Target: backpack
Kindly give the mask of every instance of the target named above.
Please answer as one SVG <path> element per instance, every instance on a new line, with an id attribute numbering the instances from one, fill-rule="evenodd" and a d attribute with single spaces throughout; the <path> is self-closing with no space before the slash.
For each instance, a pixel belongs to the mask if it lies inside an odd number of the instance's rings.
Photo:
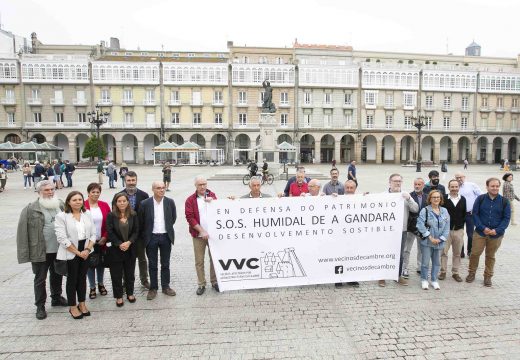
<path id="1" fill-rule="evenodd" d="M 477 197 L 476 202 L 478 202 L 479 211 L 480 213 L 480 208 L 483 200 L 484 198 L 487 194 L 482 194 Z M 502 216 L 504 212 L 506 207 L 509 202 L 509 200 L 502 196 L 502 206 L 503 204 L 502 211 Z"/>

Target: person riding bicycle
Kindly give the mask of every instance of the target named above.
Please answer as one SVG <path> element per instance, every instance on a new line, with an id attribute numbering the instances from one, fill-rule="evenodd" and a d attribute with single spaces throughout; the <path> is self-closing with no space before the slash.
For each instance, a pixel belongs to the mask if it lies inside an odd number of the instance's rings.
<path id="1" fill-rule="evenodd" d="M 250 161 L 250 162 L 247 168 L 249 171 L 251 177 L 256 176 L 258 169 L 258 164 L 257 166 L 256 161 Z"/>
<path id="2" fill-rule="evenodd" d="M 268 164 L 266 160 L 264 158 L 264 160 L 262 168 L 262 175 L 264 179 L 265 179 L 268 174 Z"/>

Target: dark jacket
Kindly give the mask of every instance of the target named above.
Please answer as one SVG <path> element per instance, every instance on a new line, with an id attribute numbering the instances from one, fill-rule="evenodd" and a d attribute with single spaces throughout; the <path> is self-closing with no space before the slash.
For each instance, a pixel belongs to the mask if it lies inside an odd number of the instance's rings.
<path id="1" fill-rule="evenodd" d="M 45 219 L 38 200 L 33 202 L 28 204 L 22 211 L 20 215 L 17 231 L 17 254 L 19 263 L 34 262 L 46 262 L 46 245 L 43 233 L 44 223 Z M 60 199 L 60 209 L 63 210 L 64 206 L 63 202 Z"/>
<path id="2" fill-rule="evenodd" d="M 473 219 L 477 233 L 483 237 L 487 236 L 483 232 L 486 227 L 492 230 L 494 229 L 498 235 L 495 236 L 490 236 L 490 238 L 497 238 L 504 235 L 507 227 L 508 227 L 511 216 L 511 209 L 509 201 L 498 194 L 495 199 L 491 199 L 488 192 L 477 197 L 474 204 L 472 213 Z"/>
<path id="3" fill-rule="evenodd" d="M 34 168 L 34 171 L 33 176 L 36 177 L 40 177 L 46 172 L 44 167 L 40 164 L 36 164 Z"/>
<path id="4" fill-rule="evenodd" d="M 137 213 L 138 213 L 140 205 L 142 201 L 149 198 L 149 195 L 145 192 L 139 189 L 137 189 L 136 196 L 136 200 L 135 209 L 132 209 Z M 125 194 L 129 195 L 128 194 L 125 188 L 124 190 L 120 191 Z M 113 204 L 113 199 L 112 202 Z"/>
<path id="5" fill-rule="evenodd" d="M 446 195 L 446 191 L 445 187 L 441 184 L 440 183 L 436 186 L 434 186 L 430 184 L 425 185 L 423 191 L 427 196 L 432 190 L 437 190 L 441 192 L 442 196 L 444 196 Z"/>
<path id="6" fill-rule="evenodd" d="M 420 204 L 419 209 L 419 211 L 415 213 L 410 211 L 409 214 L 407 225 L 407 231 L 411 232 L 415 232 L 417 229 L 416 225 L 419 214 L 421 210 L 427 206 L 427 196 L 423 191 L 421 195 L 422 202 L 420 203 L 418 194 L 414 191 L 413 191 L 409 193 L 411 197 L 418 205 Z"/>
<path id="7" fill-rule="evenodd" d="M 119 247 L 124 241 L 122 235 L 120 231 L 119 222 L 119 218 L 113 213 L 111 212 L 107 214 L 106 225 L 108 237 L 107 241 L 113 245 L 110 247 L 111 257 L 111 261 L 123 261 L 123 251 L 120 250 Z M 139 221 L 136 213 L 128 217 L 128 239 L 132 244 L 127 251 L 130 251 L 133 256 L 136 256 L 135 246 L 133 246 L 136 242 L 138 238 L 139 232 Z"/>
<path id="8" fill-rule="evenodd" d="M 145 246 L 150 242 L 153 230 L 154 220 L 154 198 L 150 197 L 142 202 L 139 207 L 139 214 L 138 212 L 139 219 L 140 231 L 141 235 L 140 238 L 143 239 Z M 174 226 L 177 216 L 175 203 L 173 199 L 166 197 L 163 198 L 163 203 L 165 227 L 169 238 L 173 245 L 175 238 L 173 224 Z"/>
<path id="9" fill-rule="evenodd" d="M 189 226 L 189 231 L 192 237 L 198 237 L 199 234 L 197 230 L 195 230 L 193 226 L 200 225 L 200 217 L 198 208 L 197 197 L 197 192 L 191 195 L 186 199 L 185 204 L 185 216 Z M 210 197 L 217 200 L 216 194 L 208 189 L 206 192 L 206 197 Z M 203 229 L 207 231 L 209 229 Z"/>
<path id="10" fill-rule="evenodd" d="M 443 207 L 447 209 L 450 216 L 450 230 L 458 230 L 463 229 L 465 225 L 466 209 L 466 201 L 465 197 L 461 195 L 459 201 L 455 207 L 453 203 L 449 198 L 449 195 L 444 195 L 444 203 Z"/>

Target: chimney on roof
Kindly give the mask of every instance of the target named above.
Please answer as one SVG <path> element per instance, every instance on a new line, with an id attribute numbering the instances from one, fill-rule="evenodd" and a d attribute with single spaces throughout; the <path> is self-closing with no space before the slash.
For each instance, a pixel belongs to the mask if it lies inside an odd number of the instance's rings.
<path id="1" fill-rule="evenodd" d="M 120 43 L 118 38 L 112 37 L 110 39 L 110 48 L 113 49 L 119 50 L 120 48 Z"/>
<path id="2" fill-rule="evenodd" d="M 227 48 L 229 48 L 233 47 L 233 41 L 227 41 Z"/>

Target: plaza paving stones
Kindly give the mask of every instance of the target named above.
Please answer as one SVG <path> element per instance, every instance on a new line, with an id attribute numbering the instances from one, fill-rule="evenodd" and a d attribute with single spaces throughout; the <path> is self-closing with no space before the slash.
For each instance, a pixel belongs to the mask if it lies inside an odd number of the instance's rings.
<path id="1" fill-rule="evenodd" d="M 175 199 L 177 206 L 176 240 L 171 259 L 172 285 L 178 296 L 169 297 L 159 293 L 155 301 L 146 301 L 146 291 L 136 282 L 137 302 L 120 308 L 115 307 L 108 271 L 104 274 L 109 295 L 86 301 L 93 316 L 77 321 L 72 319 L 65 308 L 51 308 L 49 299 L 47 309 L 49 316 L 45 321 L 36 321 L 32 283 L 33 277 L 30 264 L 17 265 L 15 236 L 19 213 L 26 204 L 36 198 L 35 191 L 23 189 L 21 173 L 10 173 L 6 191 L 0 195 L 0 359 L 31 359 L 80 357 L 84 359 L 179 359 L 190 358 L 213 359 L 460 359 L 520 359 L 520 233 L 513 225 L 509 228 L 498 254 L 492 289 L 483 287 L 483 256 L 476 281 L 472 284 L 457 283 L 449 276 L 441 284 L 441 291 L 423 291 L 414 267 L 410 268 L 410 286 L 402 287 L 389 281 L 386 288 L 379 288 L 375 282 L 363 283 L 357 288 L 326 285 L 228 292 L 219 294 L 209 288 L 203 296 L 197 296 L 193 251 L 184 216 L 184 199 L 194 191 L 193 177 L 202 173 L 209 177 L 226 168 L 214 167 L 176 167 L 172 175 L 172 191 L 166 194 Z M 359 192 L 379 192 L 387 190 L 388 176 L 395 171 L 404 175 L 404 190 L 411 191 L 413 178 L 417 176 L 415 169 L 393 165 L 369 165 L 359 164 Z M 209 187 L 220 197 L 245 194 L 248 189 L 238 181 L 209 181 Z M 486 177 L 502 175 L 497 166 L 471 165 L 466 172 L 468 180 L 476 182 L 483 188 Z M 129 166 L 139 174 L 138 186 L 151 194 L 151 182 L 162 177 L 158 167 Z M 85 191 L 87 184 L 98 179 L 94 169 L 78 169 L 74 175 L 74 189 Z M 264 191 L 273 194 L 282 191 L 285 181 L 277 181 L 271 186 L 264 187 Z M 106 180 L 101 199 L 109 202 L 116 191 L 109 189 Z M 448 174 L 441 182 L 445 184 L 462 165 L 451 165 Z M 330 165 L 312 165 L 313 170 L 327 175 Z M 466 276 L 468 258 L 462 260 L 462 276 Z M 340 180 L 346 179 L 346 165 L 341 164 Z M 69 190 L 58 190 L 59 196 L 64 199 Z M 425 178 L 429 169 L 425 167 L 421 175 Z M 410 259 L 416 259 L 414 246 Z"/>

